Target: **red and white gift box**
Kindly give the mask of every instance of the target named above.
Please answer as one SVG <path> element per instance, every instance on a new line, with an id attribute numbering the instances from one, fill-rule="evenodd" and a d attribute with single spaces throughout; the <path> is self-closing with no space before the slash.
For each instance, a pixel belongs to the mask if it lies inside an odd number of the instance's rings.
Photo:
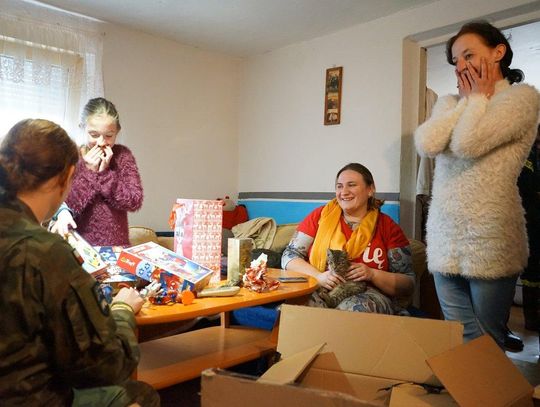
<path id="1" fill-rule="evenodd" d="M 223 214 L 223 202 L 218 200 L 178 199 L 171 212 L 170 224 L 174 231 L 174 248 L 175 252 L 214 271 L 210 282 L 218 282 L 220 279 L 221 257 L 222 224 Z"/>

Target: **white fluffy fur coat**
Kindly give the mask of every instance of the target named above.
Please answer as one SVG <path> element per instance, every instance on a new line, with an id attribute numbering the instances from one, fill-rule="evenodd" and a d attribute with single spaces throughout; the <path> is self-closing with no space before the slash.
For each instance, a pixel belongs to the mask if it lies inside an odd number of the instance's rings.
<path id="1" fill-rule="evenodd" d="M 430 271 L 467 277 L 491 279 L 514 275 L 522 270 L 527 263 L 528 251 L 524 215 L 517 186 L 517 180 L 536 135 L 539 104 L 539 97 L 535 88 L 523 84 L 511 86 L 505 79 L 496 84 L 495 93 L 490 99 L 478 93 L 460 99 L 456 96 L 447 96 L 439 99 L 430 118 L 415 131 L 415 141 L 418 154 L 436 158 L 431 202 L 427 222 L 427 246 L 428 264 Z"/>

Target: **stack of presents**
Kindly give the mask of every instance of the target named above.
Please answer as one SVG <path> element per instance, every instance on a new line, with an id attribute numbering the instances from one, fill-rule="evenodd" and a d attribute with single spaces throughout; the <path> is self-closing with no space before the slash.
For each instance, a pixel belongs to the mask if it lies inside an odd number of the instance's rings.
<path id="1" fill-rule="evenodd" d="M 172 224 L 174 228 L 174 252 L 151 241 L 127 248 L 112 246 L 92 247 L 79 235 L 73 231 L 68 234 L 67 239 L 84 261 L 82 266 L 99 281 L 115 288 L 124 284 L 134 286 L 154 281 L 159 282 L 163 293 L 180 293 L 186 290 L 198 292 L 210 283 L 217 283 L 220 279 L 221 255 L 221 239 L 223 202 L 218 200 L 198 200 L 178 199 L 172 210 Z"/>

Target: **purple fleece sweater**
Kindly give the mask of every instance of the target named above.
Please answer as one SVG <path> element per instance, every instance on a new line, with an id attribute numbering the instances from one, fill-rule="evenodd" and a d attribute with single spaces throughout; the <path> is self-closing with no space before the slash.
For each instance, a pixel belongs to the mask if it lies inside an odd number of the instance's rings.
<path id="1" fill-rule="evenodd" d="M 104 246 L 114 245 L 129 246 L 128 211 L 135 211 L 141 208 L 143 200 L 143 191 L 140 177 L 134 156 L 126 146 L 115 144 L 112 149 L 113 155 L 109 167 L 101 172 L 95 172 L 86 168 L 84 161 L 80 159 L 76 169 L 71 190 L 66 201 L 69 207 L 74 213 L 74 219 L 77 224 L 77 230 L 91 245 Z"/>

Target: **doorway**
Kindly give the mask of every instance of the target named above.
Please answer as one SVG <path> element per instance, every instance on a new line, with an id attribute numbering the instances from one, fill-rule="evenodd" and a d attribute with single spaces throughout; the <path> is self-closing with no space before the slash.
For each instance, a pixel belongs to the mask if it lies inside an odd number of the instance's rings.
<path id="1" fill-rule="evenodd" d="M 511 68 L 520 69 L 524 72 L 524 82 L 540 90 L 540 21 L 536 21 L 512 26 L 502 30 L 508 39 L 514 53 Z M 454 71 L 455 68 L 447 63 L 445 53 L 445 44 L 441 42 L 426 47 L 426 86 L 440 96 L 457 93 Z M 538 354 L 538 334 L 523 330 L 523 322 L 522 311 L 514 306 L 512 309 L 513 321 L 510 325 L 525 342 L 525 351 L 518 354 L 518 358 L 529 358 L 522 360 L 534 361 Z M 515 304 L 521 305 L 521 288 L 519 280 L 516 290 Z M 425 211 L 417 210 L 416 215 L 425 216 Z M 416 225 L 423 224 L 422 219 L 417 219 Z M 417 171 L 417 176 L 421 175 Z"/>

